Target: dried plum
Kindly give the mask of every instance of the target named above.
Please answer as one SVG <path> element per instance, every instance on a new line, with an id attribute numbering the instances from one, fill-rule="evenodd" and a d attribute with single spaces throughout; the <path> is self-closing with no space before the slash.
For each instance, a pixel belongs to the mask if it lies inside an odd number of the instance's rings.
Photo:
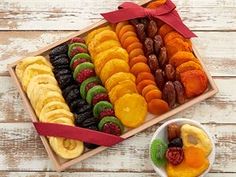
<path id="1" fill-rule="evenodd" d="M 51 50 L 51 52 L 49 54 L 50 58 L 53 58 L 58 55 L 62 54 L 66 54 L 68 50 L 68 45 L 67 44 L 63 44 L 63 45 L 58 46 Z"/>
<path id="2" fill-rule="evenodd" d="M 168 145 L 168 147 L 178 147 L 182 148 L 183 147 L 183 143 L 181 138 L 176 138 L 172 140 Z"/>

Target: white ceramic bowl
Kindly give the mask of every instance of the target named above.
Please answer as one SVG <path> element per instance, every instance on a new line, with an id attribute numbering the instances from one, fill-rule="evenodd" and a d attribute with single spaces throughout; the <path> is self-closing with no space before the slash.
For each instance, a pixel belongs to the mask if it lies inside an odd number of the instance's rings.
<path id="1" fill-rule="evenodd" d="M 212 166 L 214 162 L 215 158 L 215 146 L 214 141 L 212 137 L 209 133 L 208 130 L 199 123 L 196 121 L 189 119 L 178 118 L 176 119 L 170 120 L 166 122 L 157 129 L 153 136 L 149 146 L 149 158 L 153 167 L 157 174 L 161 176 L 162 177 L 167 177 L 166 171 L 165 168 L 158 167 L 152 162 L 150 154 L 150 150 L 151 144 L 154 139 L 161 139 L 165 142 L 168 143 L 166 129 L 168 124 L 175 123 L 180 124 L 178 125 L 187 124 L 192 125 L 202 129 L 208 136 L 212 143 L 212 151 L 208 157 L 210 163 L 208 169 L 204 171 L 204 173 L 199 177 L 202 177 L 206 175 L 208 173 Z"/>

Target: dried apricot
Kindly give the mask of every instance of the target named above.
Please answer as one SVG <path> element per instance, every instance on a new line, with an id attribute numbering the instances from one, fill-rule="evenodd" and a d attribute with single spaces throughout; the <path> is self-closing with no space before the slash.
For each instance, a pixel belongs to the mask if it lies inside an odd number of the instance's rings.
<path id="1" fill-rule="evenodd" d="M 175 38 L 167 43 L 166 44 L 167 54 L 168 58 L 170 58 L 175 54 L 180 51 L 186 51 L 190 52 L 191 50 L 189 48 L 189 44 L 181 39 L 179 38 Z"/>
<path id="2" fill-rule="evenodd" d="M 170 31 L 172 32 L 167 33 L 164 38 L 164 40 L 165 44 L 172 40 L 176 38 L 180 38 L 180 39 L 184 40 L 184 37 L 182 35 L 175 31 Z"/>
<path id="3" fill-rule="evenodd" d="M 143 88 L 142 93 L 143 96 L 145 96 L 149 91 L 157 89 L 159 90 L 157 86 L 153 85 L 147 85 L 147 86 Z"/>
<path id="4" fill-rule="evenodd" d="M 133 50 L 129 53 L 129 59 L 131 59 L 140 55 L 144 55 L 144 53 L 142 49 L 138 48 Z"/>
<path id="5" fill-rule="evenodd" d="M 119 39 L 128 31 L 132 31 L 135 32 L 135 28 L 131 25 L 126 25 L 122 27 L 117 35 L 118 35 Z"/>
<path id="6" fill-rule="evenodd" d="M 121 44 L 123 45 L 125 40 L 129 37 L 134 36 L 132 37 L 137 37 L 136 33 L 132 31 L 129 31 L 125 33 L 120 39 Z"/>
<path id="7" fill-rule="evenodd" d="M 191 71 L 187 71 L 180 74 L 181 81 L 185 89 L 186 96 L 189 98 L 200 95 L 201 94 L 207 89 L 208 83 L 207 77 L 205 73 L 201 70 L 189 70 Z"/>
<path id="8" fill-rule="evenodd" d="M 169 112 L 169 107 L 167 103 L 163 100 L 159 99 L 154 99 L 149 102 L 148 103 L 148 111 L 151 113 L 156 115 L 160 115 L 167 112 L 168 110 Z"/>
<path id="9" fill-rule="evenodd" d="M 184 148 L 184 152 L 185 158 L 184 156 L 186 164 L 194 168 L 198 168 L 203 165 L 206 159 L 204 153 L 204 151 L 200 148 L 192 146 Z"/>
<path id="10" fill-rule="evenodd" d="M 147 93 L 144 95 L 143 95 L 148 103 L 152 100 L 155 99 L 161 99 L 162 95 L 161 91 L 158 89 L 154 89 L 156 90 L 151 90 Z"/>
<path id="11" fill-rule="evenodd" d="M 126 48 L 127 52 L 129 53 L 133 50 L 137 48 L 138 48 L 142 49 L 143 47 L 142 43 L 139 42 L 135 42 L 133 43 Z"/>
<path id="12" fill-rule="evenodd" d="M 148 85 L 156 85 L 156 83 L 152 80 L 142 80 L 142 81 L 138 83 L 137 87 L 138 93 L 140 93 L 141 94 L 143 89 Z"/>
<path id="13" fill-rule="evenodd" d="M 114 105 L 115 113 L 116 117 L 122 122 L 124 126 L 132 128 L 138 127 L 139 125 L 143 123 L 146 117 L 147 113 L 147 104 L 145 100 L 141 95 L 137 94 L 133 93 L 135 94 L 126 94 L 118 99 L 115 103 Z"/>
<path id="14" fill-rule="evenodd" d="M 138 42 L 139 42 L 139 39 L 137 37 L 133 36 L 128 36 L 130 37 L 127 37 L 122 45 L 123 48 L 126 48 L 133 43 Z"/>
<path id="15" fill-rule="evenodd" d="M 165 35 L 170 32 L 174 30 L 172 27 L 167 24 L 165 24 L 161 26 L 158 32 L 158 33 L 162 38 L 163 40 L 165 36 Z"/>
<path id="16" fill-rule="evenodd" d="M 136 79 L 136 84 L 137 84 L 143 80 L 150 80 L 155 81 L 155 79 L 153 75 L 149 72 L 142 72 L 140 73 L 139 73 Z"/>
<path id="17" fill-rule="evenodd" d="M 132 66 L 136 64 L 137 63 L 141 63 L 139 62 L 146 63 L 147 63 L 147 59 L 144 55 L 140 55 L 131 59 L 130 60 L 130 61 L 129 63 L 130 67 L 134 67 Z"/>
<path id="18" fill-rule="evenodd" d="M 152 2 L 147 5 L 147 8 L 154 9 L 166 3 L 166 0 L 158 0 L 153 2 Z"/>
<path id="19" fill-rule="evenodd" d="M 122 21 L 124 22 L 120 22 L 116 25 L 115 30 L 116 34 L 118 35 L 122 27 L 129 24 L 129 22 L 127 21 Z"/>
<path id="20" fill-rule="evenodd" d="M 135 64 L 134 64 L 131 69 L 130 72 L 132 73 L 137 77 L 138 74 L 142 72 L 151 72 L 149 66 L 147 64 L 140 62 Z"/>
<path id="21" fill-rule="evenodd" d="M 178 52 L 170 58 L 169 63 L 173 65 L 175 67 L 177 67 L 186 62 L 191 61 L 196 62 L 194 63 L 199 63 L 199 60 L 194 56 L 192 52 L 184 51 L 180 51 Z"/>
<path id="22" fill-rule="evenodd" d="M 186 71 L 193 70 L 202 70 L 202 67 L 200 66 L 201 65 L 193 61 L 187 61 L 189 62 L 185 62 L 180 65 L 176 68 L 176 77 L 179 78 L 181 72 L 182 73 Z"/>

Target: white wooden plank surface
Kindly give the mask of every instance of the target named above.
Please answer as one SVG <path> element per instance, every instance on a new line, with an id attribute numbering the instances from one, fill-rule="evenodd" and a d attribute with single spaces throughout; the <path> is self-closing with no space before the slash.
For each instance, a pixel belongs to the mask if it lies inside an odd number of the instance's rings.
<path id="1" fill-rule="evenodd" d="M 198 32 L 196 33 L 199 37 L 194 40 L 199 50 L 203 57 L 204 62 L 213 76 L 236 76 L 236 32 Z M 41 31 L 33 32 L 23 31 L 25 32 L 0 32 L 1 39 L 0 48 L 0 75 L 2 74 L 6 75 L 7 71 L 6 65 L 23 57 L 28 53 L 33 52 L 47 45 L 72 34 L 74 32 L 60 32 L 56 31 L 52 32 Z"/>
<path id="2" fill-rule="evenodd" d="M 68 0 L 46 1 L 24 0 L 20 4 L 18 0 L 1 0 L 0 5 L 0 29 L 3 30 L 78 30 L 85 27 L 89 24 L 97 21 L 101 18 L 100 13 L 116 9 L 118 5 L 126 0 L 114 0 L 110 1 L 106 0 L 99 1 L 95 0 L 84 1 L 80 0 Z M 219 0 L 212 1 L 181 0 L 183 1 L 173 0 L 176 4 L 180 14 L 186 24 L 193 30 L 228 30 L 226 29 L 235 30 L 236 28 L 236 4 L 234 0 Z M 133 2 L 139 2 L 138 0 L 134 0 Z"/>
<path id="3" fill-rule="evenodd" d="M 39 138 L 34 129 L 32 123 L 0 123 L 0 171 L 52 171 L 53 169 Z M 141 133 L 140 133 L 133 137 L 95 156 L 69 168 L 67 172 L 71 171 L 90 172 L 130 172 L 147 173 L 154 172 L 149 160 L 148 151 L 149 143 L 154 132 L 158 126 L 154 126 Z M 227 124 L 204 124 L 209 129 L 210 133 L 214 136 L 216 145 L 216 160 L 213 166 L 212 172 L 236 172 L 235 165 L 236 167 L 236 154 L 234 153 L 236 150 L 236 132 L 235 125 Z"/>

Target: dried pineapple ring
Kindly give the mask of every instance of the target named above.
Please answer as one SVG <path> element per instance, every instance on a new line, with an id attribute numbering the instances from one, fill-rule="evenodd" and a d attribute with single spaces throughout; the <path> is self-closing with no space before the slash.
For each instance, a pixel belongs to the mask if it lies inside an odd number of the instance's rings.
<path id="1" fill-rule="evenodd" d="M 133 94 L 127 94 L 123 96 L 116 101 L 114 105 L 115 109 L 115 113 L 116 117 L 120 119 L 124 126 L 129 127 L 133 128 L 137 127 L 144 122 L 147 112 L 147 104 L 145 100 L 141 95 L 135 93 Z"/>

